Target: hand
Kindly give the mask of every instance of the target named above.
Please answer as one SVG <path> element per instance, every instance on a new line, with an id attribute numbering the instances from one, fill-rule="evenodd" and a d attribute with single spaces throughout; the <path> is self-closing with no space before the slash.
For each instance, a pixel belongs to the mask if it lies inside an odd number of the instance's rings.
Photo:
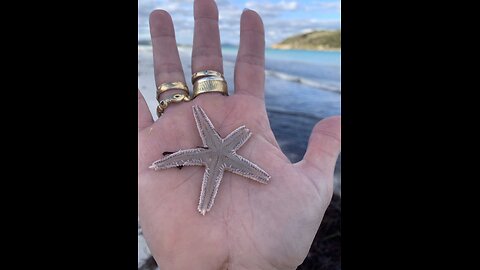
<path id="1" fill-rule="evenodd" d="M 248 10 L 243 12 L 241 19 L 240 45 L 235 70 L 234 94 L 228 97 L 215 93 L 202 94 L 192 101 L 170 105 L 159 119 L 154 122 L 141 93 L 138 93 L 138 167 L 139 217 L 145 238 L 154 257 L 162 270 L 176 269 L 295 269 L 305 258 L 333 193 L 333 171 L 340 149 L 340 117 L 325 118 L 314 127 L 304 159 L 293 165 L 281 151 L 270 128 L 264 101 L 264 32 L 262 20 L 254 11 Z M 148 168 L 154 161 L 163 157 L 163 152 L 196 147 L 202 145 L 192 114 L 192 105 L 201 105 L 222 137 L 244 124 L 254 134 L 237 152 L 241 155 L 255 163 L 271 175 L 270 183 L 264 185 L 240 176 L 225 172 L 215 203 L 210 211 L 204 217 L 196 210 L 205 167 L 193 166 L 156 171 Z M 192 58 L 192 73 L 207 69 L 223 72 L 218 23 L 218 12 L 214 0 L 196 0 L 194 4 L 195 29 Z M 154 57 L 155 78 L 157 85 L 165 82 L 184 81 L 184 75 L 177 50 L 172 19 L 166 11 L 156 10 L 149 16 Z"/>

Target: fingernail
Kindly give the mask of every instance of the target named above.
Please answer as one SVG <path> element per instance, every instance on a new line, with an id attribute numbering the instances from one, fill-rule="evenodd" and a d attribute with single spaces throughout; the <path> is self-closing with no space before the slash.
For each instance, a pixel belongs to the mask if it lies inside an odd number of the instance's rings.
<path id="1" fill-rule="evenodd" d="M 243 12 L 250 10 L 251 9 L 245 8 L 244 7 Z"/>

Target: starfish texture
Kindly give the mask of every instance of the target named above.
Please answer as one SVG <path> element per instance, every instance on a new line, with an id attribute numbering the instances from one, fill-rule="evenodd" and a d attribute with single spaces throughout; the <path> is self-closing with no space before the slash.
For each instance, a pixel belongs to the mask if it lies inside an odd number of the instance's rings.
<path id="1" fill-rule="evenodd" d="M 155 170 L 186 166 L 206 166 L 201 189 L 198 210 L 202 215 L 209 211 L 213 205 L 217 192 L 225 170 L 265 184 L 269 181 L 270 175 L 263 170 L 257 165 L 245 158 L 235 153 L 250 137 L 252 133 L 244 126 L 238 128 L 222 139 L 215 129 L 213 125 L 208 117 L 201 107 L 197 106 L 193 106 L 193 110 L 194 116 L 199 133 L 203 143 L 203 147 L 196 148 L 177 151 L 153 163 L 150 167 Z"/>

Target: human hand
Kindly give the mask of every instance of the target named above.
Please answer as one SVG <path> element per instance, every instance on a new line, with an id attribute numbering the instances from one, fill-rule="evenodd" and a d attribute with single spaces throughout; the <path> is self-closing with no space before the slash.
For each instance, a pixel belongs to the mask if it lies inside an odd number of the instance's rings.
<path id="1" fill-rule="evenodd" d="M 217 93 L 203 94 L 191 101 L 170 105 L 159 119 L 154 123 L 142 94 L 138 92 L 138 174 L 139 216 L 144 236 L 153 255 L 161 269 L 295 269 L 305 258 L 331 198 L 333 190 L 333 172 L 340 149 L 340 117 L 325 118 L 314 127 L 304 159 L 293 165 L 282 152 L 270 128 L 264 101 L 264 31 L 261 19 L 255 11 L 243 11 L 241 19 L 240 47 L 235 68 L 234 94 L 228 97 Z M 192 113 L 192 105 L 200 105 L 210 118 L 219 134 L 224 137 L 239 126 L 245 125 L 254 135 L 236 152 L 257 164 L 272 176 L 269 183 L 265 185 L 225 171 L 213 208 L 204 217 L 196 210 L 205 167 L 193 166 L 156 171 L 147 168 L 155 161 L 163 157 L 162 152 L 193 148 L 202 145 Z M 192 73 L 208 69 L 223 72 L 218 22 L 218 12 L 214 0 L 196 0 L 194 4 L 195 30 L 192 57 Z M 156 84 L 185 80 L 177 49 L 172 20 L 167 12 L 158 10 L 151 13 L 150 22 Z"/>

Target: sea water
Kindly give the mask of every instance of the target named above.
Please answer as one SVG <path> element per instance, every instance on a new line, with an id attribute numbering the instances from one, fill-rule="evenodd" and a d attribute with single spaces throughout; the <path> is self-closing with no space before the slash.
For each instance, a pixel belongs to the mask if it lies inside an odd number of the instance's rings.
<path id="1" fill-rule="evenodd" d="M 341 87 L 340 86 L 340 60 L 341 52 L 335 51 L 280 50 L 267 48 L 265 53 L 266 57 L 266 85 L 265 89 L 267 109 L 283 113 L 296 114 L 318 118 L 323 118 L 334 115 L 340 114 Z M 233 46 L 223 46 L 222 51 L 226 67 L 233 67 L 237 54 L 238 48 Z"/>

